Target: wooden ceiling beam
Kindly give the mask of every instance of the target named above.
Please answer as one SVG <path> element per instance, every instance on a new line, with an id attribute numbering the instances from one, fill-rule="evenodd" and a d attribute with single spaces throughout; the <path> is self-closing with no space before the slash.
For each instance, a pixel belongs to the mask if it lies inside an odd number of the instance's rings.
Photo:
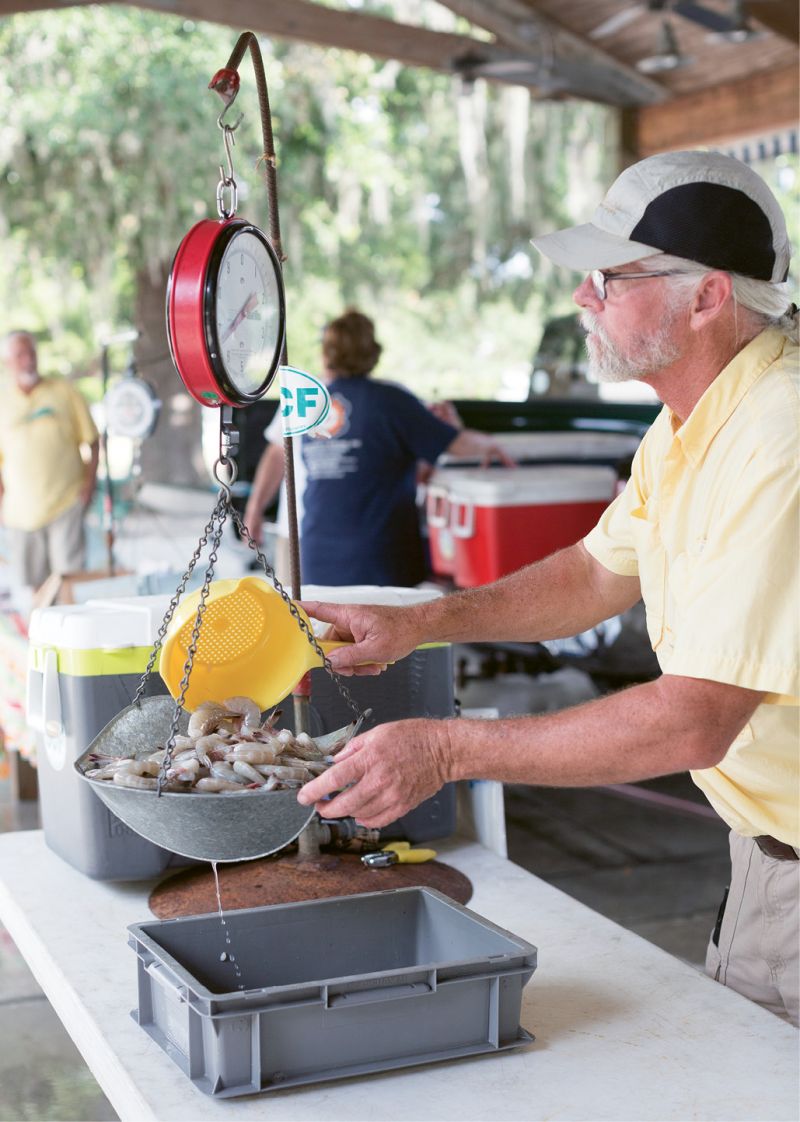
<path id="1" fill-rule="evenodd" d="M 549 57 L 557 60 L 556 78 L 569 80 L 571 91 L 582 90 L 577 95 L 618 105 L 655 104 L 667 98 L 668 92 L 664 86 L 615 58 L 596 45 L 571 32 L 538 12 L 531 0 L 439 0 L 449 9 L 478 26 L 493 33 L 503 44 L 517 49 L 546 65 Z"/>
<path id="2" fill-rule="evenodd" d="M 795 66 L 775 71 L 762 71 L 742 80 L 675 98 L 663 105 L 649 106 L 630 111 L 630 127 L 626 129 L 626 142 L 634 158 L 640 158 L 663 151 L 721 144 L 751 135 L 797 125 L 797 108 L 800 97 L 800 76 Z"/>
<path id="3" fill-rule="evenodd" d="M 523 7 L 535 24 L 535 34 L 528 34 L 506 16 L 489 17 L 495 5 L 449 3 L 450 7 L 472 15 L 480 8 L 480 25 L 497 35 L 493 22 L 504 32 L 502 43 L 488 42 L 464 35 L 429 30 L 354 10 L 334 9 L 306 0 L 230 0 L 222 6 L 217 0 L 136 0 L 137 6 L 180 17 L 202 20 L 241 29 L 248 28 L 268 36 L 361 52 L 377 57 L 474 78 L 527 86 L 539 96 L 575 96 L 622 106 L 653 103 L 666 95 L 664 89 L 576 38 Z M 63 0 L 0 0 L 0 15 L 73 6 Z M 75 0 L 77 6 L 90 0 Z"/>

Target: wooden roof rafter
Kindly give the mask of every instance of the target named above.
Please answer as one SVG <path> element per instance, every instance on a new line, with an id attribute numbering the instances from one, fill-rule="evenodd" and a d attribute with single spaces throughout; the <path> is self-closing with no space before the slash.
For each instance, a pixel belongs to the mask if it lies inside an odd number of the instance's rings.
<path id="1" fill-rule="evenodd" d="M 574 96 L 621 106 L 658 103 L 666 94 L 660 85 L 590 44 L 584 44 L 550 22 L 537 17 L 537 35 L 528 38 L 515 32 L 512 20 L 499 21 L 497 28 L 482 23 L 495 37 L 494 42 L 459 34 L 435 31 L 352 9 L 331 8 L 308 0 L 229 0 L 223 7 L 215 0 L 135 0 L 136 5 L 166 14 L 245 28 L 280 38 L 351 50 L 473 78 L 481 76 L 493 81 L 527 86 L 540 96 Z M 63 0 L 0 0 L 0 15 L 74 5 Z M 75 0 L 76 7 L 92 0 Z M 457 3 L 445 4 L 456 11 Z"/>

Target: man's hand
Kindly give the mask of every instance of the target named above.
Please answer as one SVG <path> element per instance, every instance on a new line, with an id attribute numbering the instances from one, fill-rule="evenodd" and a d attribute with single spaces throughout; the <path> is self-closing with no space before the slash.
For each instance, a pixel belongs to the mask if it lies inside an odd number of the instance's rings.
<path id="1" fill-rule="evenodd" d="M 353 645 L 334 650 L 328 656 L 334 671 L 345 675 L 374 676 L 381 672 L 388 664 L 406 656 L 418 647 L 426 638 L 420 608 L 424 613 L 425 605 L 402 608 L 368 605 L 345 605 L 308 601 L 304 601 L 300 604 L 310 617 L 332 625 L 324 638 L 345 641 Z"/>
<path id="2" fill-rule="evenodd" d="M 513 468 L 517 466 L 516 462 L 505 450 L 502 446 L 486 434 L 479 434 L 485 442 L 485 445 L 482 452 L 481 467 L 487 467 L 496 461 L 506 468 Z"/>
<path id="3" fill-rule="evenodd" d="M 472 457 L 478 457 L 484 467 L 495 461 L 499 461 L 504 467 L 516 467 L 515 461 L 503 448 L 495 436 L 470 429 L 462 429 L 450 444 L 446 450 L 447 455 L 463 458 Z"/>
<path id="4" fill-rule="evenodd" d="M 337 756 L 333 766 L 299 790 L 297 798 L 302 805 L 314 805 L 322 818 L 354 817 L 359 823 L 370 828 L 379 828 L 396 820 L 437 792 L 449 778 L 449 746 L 445 721 L 413 719 L 381 725 L 355 738 Z"/>

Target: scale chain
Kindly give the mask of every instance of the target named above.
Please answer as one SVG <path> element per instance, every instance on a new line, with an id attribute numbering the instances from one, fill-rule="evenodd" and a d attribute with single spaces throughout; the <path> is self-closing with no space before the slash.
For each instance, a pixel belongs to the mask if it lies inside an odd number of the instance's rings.
<path id="1" fill-rule="evenodd" d="M 138 706 L 143 695 L 173 615 L 184 592 L 196 565 L 205 547 L 218 519 L 222 514 L 224 522 L 225 494 L 221 492 L 210 519 L 203 532 L 188 566 L 169 604 L 159 629 L 147 666 L 131 703 Z"/>
<path id="2" fill-rule="evenodd" d="M 183 710 L 185 695 L 188 688 L 200 634 L 201 627 L 212 580 L 223 529 L 228 514 L 232 509 L 228 493 L 223 489 L 211 519 L 209 527 L 218 519 L 211 533 L 211 549 L 200 593 L 200 597 L 184 669 L 184 674 L 179 687 L 180 693 L 176 701 L 169 734 L 165 748 L 165 755 L 160 768 L 157 783 L 157 795 L 161 796 L 163 783 L 166 782 L 167 773 L 171 765 L 180 714 Z"/>

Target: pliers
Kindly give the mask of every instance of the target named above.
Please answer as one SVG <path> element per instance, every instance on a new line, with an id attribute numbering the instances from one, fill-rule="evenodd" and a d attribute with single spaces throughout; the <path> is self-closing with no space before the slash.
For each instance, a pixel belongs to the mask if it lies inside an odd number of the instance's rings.
<path id="1" fill-rule="evenodd" d="M 434 859 L 437 855 L 436 850 L 424 848 L 412 848 L 409 842 L 405 841 L 388 843 L 381 851 L 365 854 L 361 858 L 362 863 L 369 868 L 374 869 L 384 868 L 399 863 L 422 863 Z"/>

